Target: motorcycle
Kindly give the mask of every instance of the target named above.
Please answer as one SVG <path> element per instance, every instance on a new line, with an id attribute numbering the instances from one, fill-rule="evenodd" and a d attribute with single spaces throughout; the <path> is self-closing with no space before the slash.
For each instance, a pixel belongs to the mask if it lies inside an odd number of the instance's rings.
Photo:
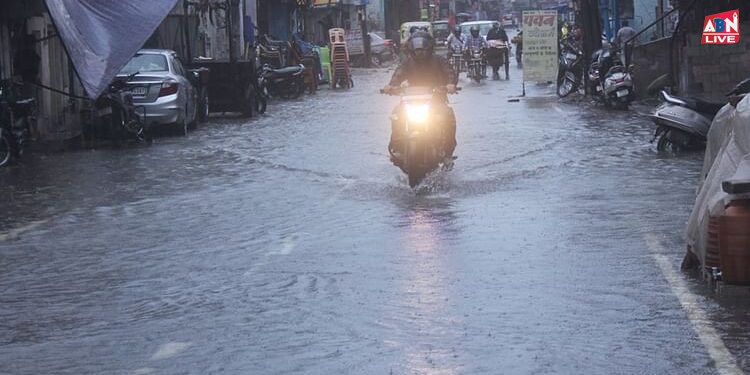
<path id="1" fill-rule="evenodd" d="M 559 59 L 559 65 L 557 83 L 557 95 L 562 98 L 577 90 L 581 84 L 583 65 L 583 52 L 569 43 L 562 43 Z"/>
<path id="2" fill-rule="evenodd" d="M 392 117 L 392 121 L 402 121 L 405 128 L 402 151 L 402 156 L 396 155 L 389 149 L 391 160 L 400 160 L 398 166 L 408 177 L 409 186 L 413 188 L 419 184 L 427 174 L 441 166 L 447 169 L 451 168 L 454 157 L 449 157 L 445 153 L 443 142 L 444 138 L 444 127 L 439 123 L 440 119 L 436 117 L 435 105 L 444 105 L 450 110 L 444 90 L 436 89 L 429 87 L 405 87 L 399 93 L 401 100 L 397 110 Z M 385 93 L 382 89 L 381 93 Z"/>
<path id="3" fill-rule="evenodd" d="M 140 72 L 136 72 L 124 77 L 119 77 L 114 79 L 107 89 L 94 103 L 94 107 L 98 122 L 101 126 L 107 132 L 110 139 L 115 145 L 120 145 L 122 141 L 130 138 L 139 141 L 146 141 L 150 143 L 152 140 L 152 136 L 149 125 L 144 122 L 145 114 L 138 113 L 138 109 L 145 110 L 145 108 L 136 106 L 133 101 L 132 94 L 127 89 L 127 84 Z"/>
<path id="4" fill-rule="evenodd" d="M 461 52 L 461 47 L 459 46 L 454 47 L 449 45 L 448 50 L 447 58 L 454 74 L 454 78 L 457 82 L 459 74 L 463 71 L 464 63 L 463 55 Z"/>
<path id="5" fill-rule="evenodd" d="M 484 50 L 477 47 L 473 47 L 468 51 L 467 74 L 467 78 L 472 79 L 479 84 L 484 77 L 486 72 L 486 62 L 484 56 Z"/>
<path id="6" fill-rule="evenodd" d="M 663 151 L 670 147 L 673 151 L 681 150 L 700 149 L 705 147 L 708 131 L 715 115 L 726 103 L 714 103 L 701 100 L 697 98 L 673 96 L 663 90 L 659 93 L 664 101 L 650 116 L 657 127 L 652 142 L 658 138 L 657 150 Z"/>
<path id="7" fill-rule="evenodd" d="M 21 157 L 27 145 L 30 134 L 30 128 L 36 119 L 35 115 L 36 105 L 34 98 L 16 99 L 17 95 L 13 91 L 13 84 L 6 80 L 0 82 L 0 167 L 6 166 L 16 159 Z"/>
<path id="8" fill-rule="evenodd" d="M 493 80 L 499 80 L 499 76 L 494 73 L 499 69 L 499 67 L 504 65 L 505 71 L 505 79 L 509 80 L 509 56 L 511 47 L 509 42 L 497 39 L 488 41 L 487 59 L 493 68 Z"/>
<path id="9" fill-rule="evenodd" d="M 290 66 L 279 69 L 274 69 L 267 65 L 262 66 L 258 78 L 258 89 L 262 94 L 262 99 L 264 102 L 266 98 L 276 96 L 286 99 L 295 99 L 299 97 L 305 89 L 304 75 L 305 69 L 304 65 L 300 64 L 298 65 Z"/>
<path id="10" fill-rule="evenodd" d="M 603 48 L 593 53 L 592 60 L 588 73 L 589 77 L 590 91 L 594 98 L 603 103 L 608 107 L 614 107 L 618 106 L 627 109 L 635 94 L 633 88 L 633 81 L 630 69 L 623 66 L 615 50 L 608 48 Z"/>

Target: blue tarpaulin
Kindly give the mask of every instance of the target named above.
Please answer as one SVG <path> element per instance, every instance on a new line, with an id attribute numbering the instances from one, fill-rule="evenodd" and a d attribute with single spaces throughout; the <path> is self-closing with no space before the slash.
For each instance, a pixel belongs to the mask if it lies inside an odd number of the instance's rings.
<path id="1" fill-rule="evenodd" d="M 88 0 L 45 0 L 57 30 L 88 96 L 93 99 L 99 96 L 121 69 L 142 46 L 174 7 L 178 0 L 138 0 L 116 1 Z"/>

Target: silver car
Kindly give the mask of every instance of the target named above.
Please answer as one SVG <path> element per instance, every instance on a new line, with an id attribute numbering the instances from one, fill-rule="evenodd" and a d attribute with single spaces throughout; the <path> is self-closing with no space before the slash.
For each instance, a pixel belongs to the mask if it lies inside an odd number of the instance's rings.
<path id="1" fill-rule="evenodd" d="M 146 122 L 151 125 L 169 125 L 174 126 L 183 134 L 187 134 L 188 128 L 196 122 L 197 110 L 197 91 L 189 80 L 187 72 L 174 51 L 158 49 L 141 49 L 119 73 L 118 78 L 139 72 L 128 84 L 128 88 L 132 95 L 135 106 L 141 107 L 145 113 Z"/>

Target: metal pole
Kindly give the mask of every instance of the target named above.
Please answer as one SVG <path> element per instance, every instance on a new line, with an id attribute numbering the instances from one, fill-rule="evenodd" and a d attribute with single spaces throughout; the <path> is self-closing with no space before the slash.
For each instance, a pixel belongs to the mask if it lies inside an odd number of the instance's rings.
<path id="1" fill-rule="evenodd" d="M 184 12 L 182 20 L 183 36 L 183 46 L 185 50 L 186 63 L 191 64 L 192 62 L 192 54 L 190 42 L 189 20 L 188 13 L 189 9 L 189 5 L 187 0 L 183 0 L 183 12 Z"/>
<path id="2" fill-rule="evenodd" d="M 360 23 L 362 32 L 364 55 L 364 67 L 371 67 L 371 52 L 370 37 L 369 37 L 367 21 L 366 5 L 361 5 L 362 9 Z"/>
<path id="3" fill-rule="evenodd" d="M 227 33 L 228 38 L 229 52 L 229 61 L 233 63 L 236 59 L 234 48 L 233 31 L 233 25 L 232 18 L 234 14 L 233 8 L 231 4 L 233 2 L 230 0 L 225 0 L 225 4 L 226 8 L 225 12 Z"/>

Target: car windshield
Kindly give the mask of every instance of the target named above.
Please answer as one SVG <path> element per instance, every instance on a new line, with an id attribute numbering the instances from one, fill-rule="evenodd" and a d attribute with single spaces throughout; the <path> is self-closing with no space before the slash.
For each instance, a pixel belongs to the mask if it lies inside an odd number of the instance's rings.
<path id="1" fill-rule="evenodd" d="M 137 54 L 130 60 L 120 72 L 120 74 L 131 74 L 137 72 L 143 73 L 144 72 L 150 72 L 169 71 L 166 57 L 159 54 Z"/>
<path id="2" fill-rule="evenodd" d="M 447 31 L 448 29 L 448 24 L 446 23 L 437 23 L 433 24 L 433 29 L 436 31 Z"/>
<path id="3" fill-rule="evenodd" d="M 490 22 L 486 23 L 476 24 L 463 24 L 460 26 L 462 34 L 467 35 L 470 33 L 470 28 L 473 26 L 478 26 L 480 30 L 480 35 L 485 36 L 486 36 L 491 29 L 493 24 Z"/>

